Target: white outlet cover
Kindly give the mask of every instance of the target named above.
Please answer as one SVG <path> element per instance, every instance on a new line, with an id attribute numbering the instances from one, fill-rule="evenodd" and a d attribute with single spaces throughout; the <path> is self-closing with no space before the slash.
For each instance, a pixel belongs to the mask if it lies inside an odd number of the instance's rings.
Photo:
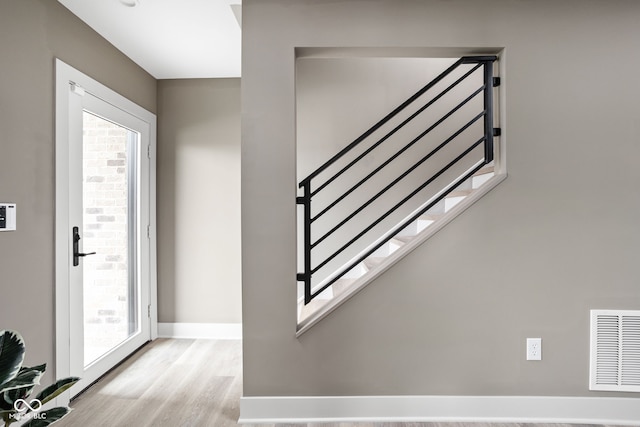
<path id="1" fill-rule="evenodd" d="M 527 338 L 527 342 L 526 353 L 527 357 L 526 360 L 531 361 L 537 361 L 542 360 L 542 355 L 541 338 Z"/>

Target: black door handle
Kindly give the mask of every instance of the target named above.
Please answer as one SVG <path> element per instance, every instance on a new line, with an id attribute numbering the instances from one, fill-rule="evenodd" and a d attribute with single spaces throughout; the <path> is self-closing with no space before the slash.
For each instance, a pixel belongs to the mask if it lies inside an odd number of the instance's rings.
<path id="1" fill-rule="evenodd" d="M 84 253 L 79 253 L 79 242 L 81 238 L 79 234 L 79 227 L 73 227 L 73 266 L 79 266 L 79 257 L 84 257 L 90 255 L 96 254 L 96 252 Z"/>

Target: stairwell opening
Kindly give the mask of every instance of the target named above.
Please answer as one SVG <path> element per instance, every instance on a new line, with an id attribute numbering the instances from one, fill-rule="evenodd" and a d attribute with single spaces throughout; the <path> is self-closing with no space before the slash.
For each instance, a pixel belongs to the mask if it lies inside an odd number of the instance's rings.
<path id="1" fill-rule="evenodd" d="M 303 278 L 298 274 L 298 332 L 303 331 L 362 287 L 355 285 L 378 268 L 378 264 L 388 264 L 401 247 L 415 244 L 411 238 L 439 221 L 441 217 L 496 175 L 496 163 L 480 164 L 486 153 L 484 143 L 468 148 L 484 132 L 485 120 L 476 112 L 485 110 L 482 88 L 485 73 L 477 64 L 465 64 L 433 85 L 431 90 L 418 97 L 400 113 L 372 131 L 346 155 L 337 160 L 323 171 L 325 178 L 309 190 L 314 202 L 309 216 L 313 226 L 305 230 L 304 190 L 300 188 L 298 200 L 298 272 L 311 268 L 310 288 L 314 291 L 321 290 L 310 303 L 306 298 Z M 437 57 L 421 54 L 406 55 L 406 50 L 388 55 L 353 55 L 353 50 L 298 49 L 296 61 L 297 180 L 301 182 L 336 154 L 359 139 L 361 135 L 461 58 L 457 51 L 445 56 L 440 50 Z M 344 267 L 383 238 L 400 223 L 441 193 L 443 189 L 454 190 L 447 198 L 439 201 L 430 209 L 375 250 L 364 260 L 345 272 Z M 451 167 L 432 179 L 429 185 L 419 189 L 431 172 L 450 163 L 465 149 L 466 154 Z M 305 232 L 313 246 L 313 260 L 306 266 Z M 447 188 L 464 174 L 469 175 L 457 189 Z M 398 208 L 376 223 L 389 206 L 396 206 L 404 200 Z M 341 279 L 322 290 L 338 273 Z"/>

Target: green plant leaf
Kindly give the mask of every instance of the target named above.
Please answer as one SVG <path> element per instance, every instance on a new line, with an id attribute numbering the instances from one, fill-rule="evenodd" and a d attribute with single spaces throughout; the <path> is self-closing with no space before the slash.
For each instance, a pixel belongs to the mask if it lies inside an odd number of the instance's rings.
<path id="1" fill-rule="evenodd" d="M 33 391 L 35 384 L 31 386 L 22 387 L 6 391 L 3 396 L 4 402 L 0 400 L 0 409 L 7 409 L 12 408 L 15 401 L 19 399 L 25 399 L 30 396 Z M 28 376 L 27 371 L 35 371 L 40 372 L 41 376 L 45 372 L 46 368 L 46 364 L 42 364 L 34 367 L 22 367 L 17 377 Z"/>
<path id="2" fill-rule="evenodd" d="M 23 366 L 20 370 L 20 372 L 22 372 L 30 370 L 35 370 L 40 372 L 43 373 L 46 371 L 46 362 L 45 364 L 39 365 L 32 367 L 25 367 Z"/>
<path id="3" fill-rule="evenodd" d="M 38 413 L 39 419 L 32 419 L 21 426 L 24 427 L 44 427 L 52 424 L 59 420 L 68 414 L 72 410 L 67 407 L 57 407 L 49 410 Z"/>
<path id="4" fill-rule="evenodd" d="M 0 393 L 4 393 L 6 397 L 6 392 L 12 390 L 20 388 L 27 388 L 39 384 L 40 379 L 43 373 L 36 369 L 28 369 L 21 372 L 13 379 L 3 384 L 0 389 Z"/>
<path id="5" fill-rule="evenodd" d="M 0 394 L 0 413 L 4 412 L 5 411 L 13 411 L 13 402 L 9 403 L 10 399 L 11 400 L 10 396 L 5 399 L 5 393 Z"/>
<path id="6" fill-rule="evenodd" d="M 49 401 L 56 397 L 74 385 L 81 378 L 73 377 L 70 377 L 56 381 L 54 384 L 47 387 L 40 392 L 36 397 L 36 399 L 40 400 L 42 404 L 44 404 Z"/>
<path id="7" fill-rule="evenodd" d="M 33 390 L 35 386 L 30 386 L 32 387 L 27 387 L 10 390 L 6 391 L 3 395 L 3 399 L 0 403 L 1 403 L 0 408 L 3 409 L 10 409 L 14 407 L 14 402 L 20 399 L 26 399 L 30 395 Z"/>
<path id="8" fill-rule="evenodd" d="M 4 414 L 6 414 L 10 413 L 15 412 L 12 408 L 11 410 L 0 410 L 0 416 L 4 416 Z"/>
<path id="9" fill-rule="evenodd" d="M 0 390 L 4 389 L 4 383 L 14 379 L 19 372 L 24 360 L 25 350 L 25 344 L 23 338 L 18 332 L 9 330 L 2 330 L 0 333 Z"/>
<path id="10" fill-rule="evenodd" d="M 3 425 L 6 427 L 10 425 L 12 421 L 10 417 L 10 413 L 6 412 L 4 413 L 2 413 L 2 419 L 5 424 Z"/>

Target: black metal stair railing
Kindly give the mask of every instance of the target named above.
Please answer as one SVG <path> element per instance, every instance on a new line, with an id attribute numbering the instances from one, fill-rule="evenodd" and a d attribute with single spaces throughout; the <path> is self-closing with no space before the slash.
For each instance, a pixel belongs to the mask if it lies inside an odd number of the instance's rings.
<path id="1" fill-rule="evenodd" d="M 499 85 L 499 78 L 493 77 L 493 63 L 497 60 L 497 56 L 476 56 L 461 58 L 369 129 L 300 182 L 303 195 L 296 199 L 297 204 L 303 206 L 303 272 L 297 274 L 297 280 L 304 283 L 304 304 L 308 303 L 394 237 L 398 232 L 417 219 L 442 200 L 459 185 L 470 178 L 485 165 L 493 161 L 494 151 L 493 143 L 494 137 L 499 135 L 500 130 L 493 127 L 493 88 Z M 482 67 L 483 84 L 375 168 L 340 194 L 336 196 L 316 214 L 312 214 L 312 199 L 332 183 L 413 120 Z M 312 242 L 312 225 L 343 200 L 454 114 L 479 95 L 483 96 L 483 109 L 435 147 L 346 216 L 322 233 L 316 240 Z M 402 180 L 481 119 L 483 120 L 483 135 L 424 181 L 403 198 L 388 209 L 329 255 L 313 264 L 312 253 L 315 248 Z M 433 183 L 483 143 L 483 159 L 430 201 L 392 229 L 316 288 L 312 290 L 312 276 L 424 189 Z M 324 180 L 319 176 L 361 144 L 395 117 L 463 65 L 473 65 L 470 69 L 363 151 L 336 172 Z"/>

